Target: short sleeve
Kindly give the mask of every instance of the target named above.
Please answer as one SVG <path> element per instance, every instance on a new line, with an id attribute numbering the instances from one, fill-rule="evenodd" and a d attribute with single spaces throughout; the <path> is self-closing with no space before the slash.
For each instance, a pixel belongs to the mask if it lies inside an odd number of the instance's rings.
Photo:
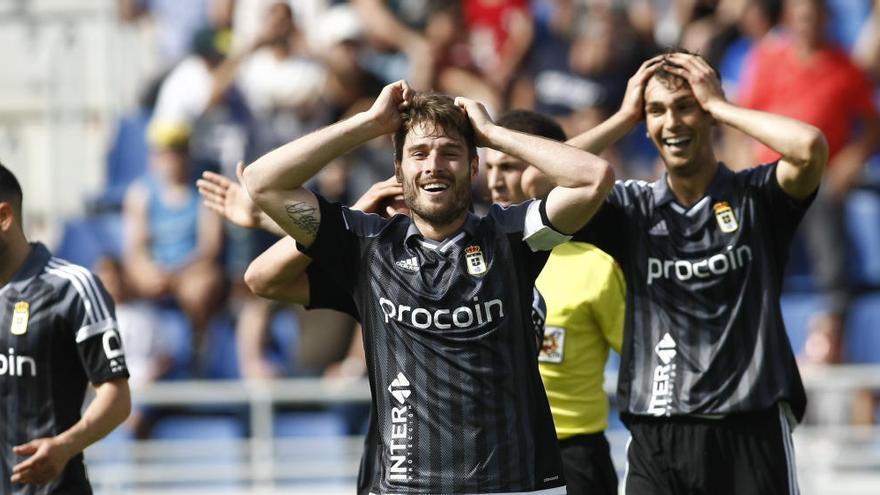
<path id="1" fill-rule="evenodd" d="M 625 186 L 621 182 L 617 182 L 601 207 L 584 227 L 573 235 L 573 240 L 592 244 L 618 260 L 626 259 L 627 235 L 628 218 L 626 214 L 626 208 L 631 203 Z"/>
<path id="2" fill-rule="evenodd" d="M 338 203 L 329 202 L 320 195 L 316 195 L 321 216 L 320 223 L 314 242 L 307 248 L 297 242 L 297 249 L 320 265 L 323 275 L 327 277 L 327 283 L 334 284 L 347 294 L 352 294 L 361 264 L 361 253 L 360 246 L 364 239 L 377 235 L 387 222 L 379 216 L 350 209 Z M 310 276 L 310 287 L 313 280 Z"/>
<path id="3" fill-rule="evenodd" d="M 778 181 L 776 171 L 779 162 L 774 162 L 769 164 L 759 166 L 747 171 L 751 174 L 750 181 L 753 186 L 758 188 L 760 192 L 758 196 L 764 204 L 764 216 L 770 220 L 773 234 L 780 236 L 780 240 L 790 240 L 807 210 L 817 195 L 818 189 L 805 199 L 796 199 L 789 196 L 781 187 Z"/>
<path id="4" fill-rule="evenodd" d="M 339 311 L 347 314 L 360 321 L 359 313 L 351 295 L 342 287 L 331 279 L 331 275 L 325 267 L 323 262 L 313 262 L 305 269 L 309 279 L 309 303 L 305 308 L 310 309 L 329 309 Z"/>
<path id="5" fill-rule="evenodd" d="M 88 378 L 91 383 L 98 384 L 117 378 L 129 378 L 123 346 L 116 319 L 114 303 L 102 284 L 93 274 L 84 268 L 68 264 L 64 269 L 70 273 L 71 295 L 68 318 L 74 332 L 77 351 L 81 362 Z"/>

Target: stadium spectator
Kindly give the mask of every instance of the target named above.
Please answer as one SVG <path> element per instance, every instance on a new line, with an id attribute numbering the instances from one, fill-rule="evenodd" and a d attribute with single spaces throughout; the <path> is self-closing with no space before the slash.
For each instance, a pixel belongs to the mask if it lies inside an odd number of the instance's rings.
<path id="1" fill-rule="evenodd" d="M 0 312 L 0 344 L 4 352 L 0 356 L 0 388 L 4 407 L 0 408 L 0 450 L 0 492 L 9 494 L 92 493 L 83 462 L 82 450 L 112 431 L 128 416 L 131 405 L 125 358 L 115 318 L 113 302 L 95 276 L 84 268 L 54 257 L 42 243 L 28 243 L 22 224 L 22 190 L 15 176 L 0 164 L 0 298 L 3 308 Z M 95 399 L 82 410 L 88 382 L 95 386 Z"/>
<path id="2" fill-rule="evenodd" d="M 129 187 L 123 207 L 126 236 L 124 250 L 124 265 L 133 288 L 138 296 L 159 302 L 170 299 L 178 304 L 192 324 L 195 349 L 199 353 L 207 326 L 222 296 L 223 277 L 217 261 L 222 247 L 222 224 L 219 217 L 200 204 L 193 176 L 192 164 L 188 157 L 189 127 L 179 124 L 154 122 L 150 129 L 151 155 L 149 172 Z"/>
<path id="3" fill-rule="evenodd" d="M 546 325 L 539 357 L 539 366 L 556 428 L 569 495 L 617 495 L 618 481 L 608 442 L 603 433 L 608 424 L 609 406 L 603 385 L 605 363 L 612 348 L 619 354 L 622 341 L 625 289 L 621 270 L 610 256 L 587 243 L 567 242 L 554 248 L 535 284 L 546 302 Z M 544 198 L 555 185 L 535 167 L 504 153 L 489 149 L 485 161 L 493 201 L 506 207 L 534 198 Z M 559 141 L 565 141 L 565 133 L 557 123 L 547 117 L 531 111 L 513 110 L 499 117 L 498 126 Z"/>
<path id="4" fill-rule="evenodd" d="M 506 95 L 515 76 L 527 54 L 534 37 L 533 21 L 527 0 L 462 0 L 462 9 L 471 49 L 471 57 L 486 80 L 502 95 Z"/>
<path id="5" fill-rule="evenodd" d="M 370 109 L 271 152 L 244 169 L 245 183 L 252 199 L 303 246 L 305 254 L 324 264 L 329 279 L 351 294 L 362 319 L 369 372 L 375 403 L 383 478 L 374 485 L 374 491 L 477 492 L 483 491 L 565 493 L 551 417 L 536 366 L 537 350 L 531 323 L 531 304 L 534 281 L 550 249 L 583 224 L 610 184 L 610 170 L 604 161 L 560 143 L 507 130 L 494 124 L 482 106 L 472 100 L 414 93 L 404 81 L 388 85 Z M 331 204 L 300 186 L 336 156 L 378 136 L 395 133 L 395 171 L 413 218 L 397 215 L 388 220 Z M 506 209 L 494 208 L 482 219 L 470 213 L 470 183 L 477 171 L 476 144 L 502 149 L 543 169 L 563 186 L 553 190 L 546 202 L 530 202 Z M 404 455 L 414 461 L 401 470 L 390 457 L 398 455 L 402 406 L 413 438 Z M 445 455 L 436 462 L 429 460 L 440 444 Z M 448 420 L 438 420 L 436 410 L 449 410 Z M 454 334 L 442 330 L 454 327 Z"/>
<path id="6" fill-rule="evenodd" d="M 677 52 L 647 60 L 629 81 L 630 93 L 644 97 L 627 99 L 618 113 L 589 133 L 569 142 L 593 152 L 622 137 L 644 117 L 649 134 L 665 163 L 666 174 L 654 183 L 635 181 L 618 182 L 603 206 L 576 239 L 591 242 L 620 262 L 627 284 L 626 314 L 618 393 L 622 419 L 630 431 L 624 487 L 626 495 L 689 493 L 797 493 L 790 427 L 803 418 L 806 396 L 782 320 L 779 299 L 784 268 L 794 231 L 816 193 L 827 158 L 828 146 L 820 130 L 791 118 L 735 106 L 724 97 L 716 72 L 699 56 Z M 779 152 L 782 158 L 769 164 L 734 173 L 716 160 L 712 139 L 714 123 L 733 126 Z"/>
<path id="7" fill-rule="evenodd" d="M 828 171 L 814 205 L 804 219 L 802 231 L 806 239 L 815 281 L 828 298 L 826 311 L 812 319 L 806 350 L 807 358 L 815 362 L 836 363 L 841 361 L 841 341 L 852 290 L 847 274 L 846 258 L 847 238 L 843 213 L 843 202 L 858 179 L 865 163 L 880 143 L 880 125 L 872 97 L 872 89 L 865 75 L 846 54 L 827 40 L 825 30 L 828 12 L 824 0 L 786 0 L 784 4 L 784 33 L 766 38 L 756 47 L 747 67 L 740 98 L 743 106 L 799 119 L 820 128 L 828 138 L 829 154 Z M 756 152 L 758 163 L 768 163 L 778 158 L 780 153 L 761 145 Z"/>

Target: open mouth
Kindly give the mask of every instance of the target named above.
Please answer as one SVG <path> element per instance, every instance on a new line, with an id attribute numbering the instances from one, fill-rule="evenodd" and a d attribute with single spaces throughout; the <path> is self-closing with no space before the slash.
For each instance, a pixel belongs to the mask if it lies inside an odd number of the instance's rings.
<path id="1" fill-rule="evenodd" d="M 688 136 L 676 136 L 674 137 L 668 137 L 662 139 L 662 143 L 668 148 L 675 150 L 682 150 L 686 148 L 692 141 L 692 137 Z"/>
<path id="2" fill-rule="evenodd" d="M 449 185 L 444 183 L 438 182 L 428 182 L 421 185 L 421 189 L 429 193 L 440 193 L 448 189 Z"/>

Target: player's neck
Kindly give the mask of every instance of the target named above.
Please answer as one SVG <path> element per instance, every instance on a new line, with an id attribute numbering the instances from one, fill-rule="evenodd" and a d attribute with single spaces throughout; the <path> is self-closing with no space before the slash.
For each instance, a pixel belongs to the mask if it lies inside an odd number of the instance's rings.
<path id="1" fill-rule="evenodd" d="M 710 162 L 708 161 L 691 174 L 685 175 L 677 174 L 671 172 L 667 174 L 667 184 L 675 197 L 678 203 L 687 208 L 695 204 L 704 197 L 710 184 L 718 170 L 719 165 L 713 156 Z"/>
<path id="2" fill-rule="evenodd" d="M 466 210 L 457 218 L 451 222 L 441 225 L 430 222 L 413 213 L 412 217 L 413 221 L 421 234 L 427 239 L 434 241 L 442 241 L 448 238 L 457 232 L 464 224 L 467 218 L 469 212 Z"/>
<path id="3" fill-rule="evenodd" d="M 0 288 L 4 287 L 21 268 L 27 259 L 31 252 L 31 246 L 23 236 L 12 239 L 6 244 L 5 250 L 0 257 L 3 261 L 0 264 Z"/>

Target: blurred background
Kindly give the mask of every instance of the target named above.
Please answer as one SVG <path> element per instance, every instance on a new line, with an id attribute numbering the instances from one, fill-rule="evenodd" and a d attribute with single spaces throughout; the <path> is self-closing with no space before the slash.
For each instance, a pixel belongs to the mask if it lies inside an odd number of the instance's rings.
<path id="1" fill-rule="evenodd" d="M 810 396 L 807 420 L 795 433 L 801 487 L 804 494 L 880 494 L 880 447 L 878 395 L 880 385 L 880 135 L 876 107 L 880 78 L 880 1 L 862 0 L 113 0 L 0 0 L 0 161 L 16 173 L 25 191 L 25 226 L 30 239 L 45 242 L 57 255 L 95 270 L 114 296 L 131 372 L 135 412 L 125 426 L 86 452 L 96 493 L 353 493 L 369 401 L 358 328 L 347 315 L 267 302 L 250 294 L 241 279 L 248 262 L 275 240 L 270 234 L 238 228 L 202 207 L 194 181 L 204 170 L 216 171 L 235 181 L 235 163 L 250 161 L 281 144 L 368 107 L 384 84 L 404 77 L 415 87 L 478 98 L 497 116 L 511 108 L 534 109 L 557 118 L 570 137 L 599 123 L 618 108 L 628 79 L 645 58 L 677 45 L 702 54 L 719 69 L 728 99 L 743 105 L 795 116 L 819 126 L 828 135 L 832 156 L 821 192 L 795 241 L 784 285 L 783 314 Z M 351 204 L 373 183 L 392 175 L 390 141 L 379 139 L 327 167 L 309 186 L 326 196 Z M 641 127 L 606 152 L 620 178 L 654 180 L 662 169 L 653 146 Z M 729 129 L 717 129 L 719 158 L 734 169 L 773 160 L 772 153 Z M 609 436 L 621 474 L 626 433 L 613 410 Z M 606 389 L 614 396 L 617 357 L 607 367 Z M 479 205 L 489 201 L 484 177 L 472 192 Z"/>

